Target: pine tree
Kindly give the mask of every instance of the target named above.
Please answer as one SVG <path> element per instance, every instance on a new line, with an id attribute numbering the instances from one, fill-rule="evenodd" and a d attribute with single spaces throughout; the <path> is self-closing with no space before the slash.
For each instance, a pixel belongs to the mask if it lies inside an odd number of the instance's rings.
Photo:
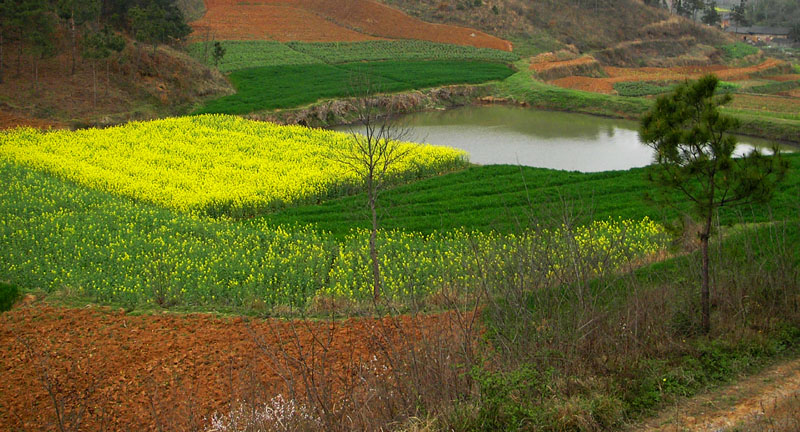
<path id="1" fill-rule="evenodd" d="M 676 88 L 672 94 L 660 97 L 653 109 L 642 118 L 640 132 L 641 140 L 656 151 L 656 164 L 650 172 L 650 179 L 657 188 L 651 198 L 658 203 L 678 209 L 702 224 L 699 234 L 702 254 L 701 315 L 703 334 L 710 331 L 709 239 L 712 234 L 712 221 L 720 207 L 750 203 L 763 203 L 768 201 L 776 185 L 784 176 L 788 166 L 776 148 L 774 157 L 763 157 L 757 149 L 742 158 L 733 157 L 737 139 L 729 133 L 739 125 L 737 119 L 720 114 L 719 107 L 732 99 L 729 94 L 715 96 L 719 81 L 714 75 L 708 75 L 693 83 L 686 83 Z"/>

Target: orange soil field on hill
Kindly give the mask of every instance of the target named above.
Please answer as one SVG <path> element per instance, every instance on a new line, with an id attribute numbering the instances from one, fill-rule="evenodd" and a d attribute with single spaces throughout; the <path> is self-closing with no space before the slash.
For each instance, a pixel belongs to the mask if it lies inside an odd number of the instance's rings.
<path id="1" fill-rule="evenodd" d="M 412 318 L 405 316 L 395 319 L 350 319 L 332 324 L 328 321 L 306 321 L 224 318 L 203 314 L 177 315 L 131 315 L 105 308 L 88 307 L 79 309 L 55 307 L 31 300 L 0 315 L 0 355 L 4 360 L 0 376 L 0 430 L 55 430 L 55 411 L 44 373 L 55 385 L 56 397 L 64 402 L 62 416 L 86 407 L 80 430 L 101 430 L 101 421 L 107 430 L 195 430 L 216 412 L 227 413 L 233 401 L 248 396 L 244 393 L 259 389 L 266 400 L 280 393 L 289 398 L 281 373 L 286 371 L 270 359 L 269 351 L 284 346 L 288 355 L 297 356 L 299 345 L 304 351 L 316 346 L 318 356 L 322 348 L 314 343 L 315 338 L 326 341 L 330 374 L 328 378 L 341 383 L 353 378 L 356 369 L 382 355 L 375 345 L 376 337 L 398 348 L 418 340 L 430 329 L 446 328 L 452 317 L 448 314 Z"/>
<path id="2" fill-rule="evenodd" d="M 650 82 L 669 81 L 679 82 L 688 79 L 696 79 L 708 73 L 715 73 L 721 80 L 730 81 L 747 80 L 753 75 L 784 66 L 785 62 L 770 58 L 757 65 L 739 68 L 733 68 L 722 65 L 702 66 L 688 66 L 667 68 L 647 67 L 637 68 L 603 67 L 609 78 L 596 78 L 576 76 L 563 78 L 550 82 L 561 87 L 600 93 L 613 93 L 613 84 L 620 82 L 652 81 Z M 532 64 L 530 68 L 536 70 L 537 65 Z"/>
<path id="3" fill-rule="evenodd" d="M 593 57 L 585 56 L 570 60 L 541 62 L 539 63 L 533 63 L 530 65 L 530 69 L 536 72 L 541 72 L 557 68 L 566 67 L 572 67 L 582 65 L 595 63 L 596 61 Z"/>
<path id="4" fill-rule="evenodd" d="M 788 75 L 784 75 L 770 76 L 764 78 L 766 79 L 776 81 L 785 82 L 792 81 L 796 81 L 800 80 L 800 74 L 786 74 Z"/>
<path id="5" fill-rule="evenodd" d="M 614 93 L 613 81 L 605 78 L 595 78 L 580 76 L 571 76 L 550 81 L 551 83 L 560 87 L 591 92 L 597 93 L 610 94 Z"/>
<path id="6" fill-rule="evenodd" d="M 203 38 L 207 34 L 217 39 L 230 40 L 264 40 L 321 42 L 336 41 L 362 41 L 378 39 L 415 39 L 511 51 L 512 46 L 509 42 L 476 30 L 464 27 L 428 23 L 409 16 L 398 10 L 371 0 L 255 0 L 244 2 L 237 0 L 206 0 L 207 11 L 204 17 L 190 24 L 196 31 L 195 38 Z"/>

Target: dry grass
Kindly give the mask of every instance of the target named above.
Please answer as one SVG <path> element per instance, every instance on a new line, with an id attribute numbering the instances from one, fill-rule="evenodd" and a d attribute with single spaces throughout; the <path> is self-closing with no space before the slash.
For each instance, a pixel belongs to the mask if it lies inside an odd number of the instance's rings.
<path id="1" fill-rule="evenodd" d="M 775 400 L 771 403 L 762 405 L 761 409 L 761 413 L 755 415 L 750 419 L 732 428 L 728 429 L 728 432 L 795 432 L 800 431 L 800 393 L 795 393 L 784 398 Z"/>

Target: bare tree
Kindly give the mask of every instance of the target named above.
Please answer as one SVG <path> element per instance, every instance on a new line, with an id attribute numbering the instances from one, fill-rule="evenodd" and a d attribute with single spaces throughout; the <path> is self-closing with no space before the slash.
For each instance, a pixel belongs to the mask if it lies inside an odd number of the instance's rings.
<path id="1" fill-rule="evenodd" d="M 351 78 L 351 95 L 357 122 L 351 130 L 352 139 L 334 155 L 333 159 L 350 169 L 364 184 L 371 220 L 371 231 L 369 241 L 369 248 L 373 279 L 373 299 L 377 301 L 381 296 L 382 282 L 377 244 L 377 235 L 379 227 L 378 208 L 378 200 L 380 192 L 386 182 L 390 169 L 407 156 L 411 148 L 402 145 L 401 141 L 408 135 L 409 130 L 397 123 L 395 117 L 396 104 L 395 98 L 390 96 L 380 97 L 380 88 L 368 73 L 361 73 Z"/>

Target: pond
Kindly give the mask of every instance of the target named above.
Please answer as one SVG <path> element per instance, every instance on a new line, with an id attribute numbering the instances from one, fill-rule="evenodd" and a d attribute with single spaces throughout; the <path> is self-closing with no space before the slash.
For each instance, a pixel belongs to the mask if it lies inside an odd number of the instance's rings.
<path id="1" fill-rule="evenodd" d="M 653 162 L 653 151 L 639 141 L 637 122 L 570 113 L 543 111 L 503 105 L 486 106 L 468 106 L 442 111 L 420 112 L 403 117 L 399 122 L 410 131 L 405 140 L 459 148 L 469 152 L 471 162 L 477 164 L 510 164 L 587 172 L 621 170 L 648 165 Z M 740 145 L 736 153 L 747 152 L 755 146 L 767 149 L 771 148 L 771 142 L 747 137 L 739 137 Z M 344 126 L 335 128 L 340 131 L 350 131 L 351 127 Z M 357 126 L 353 126 L 357 132 L 361 129 Z"/>

